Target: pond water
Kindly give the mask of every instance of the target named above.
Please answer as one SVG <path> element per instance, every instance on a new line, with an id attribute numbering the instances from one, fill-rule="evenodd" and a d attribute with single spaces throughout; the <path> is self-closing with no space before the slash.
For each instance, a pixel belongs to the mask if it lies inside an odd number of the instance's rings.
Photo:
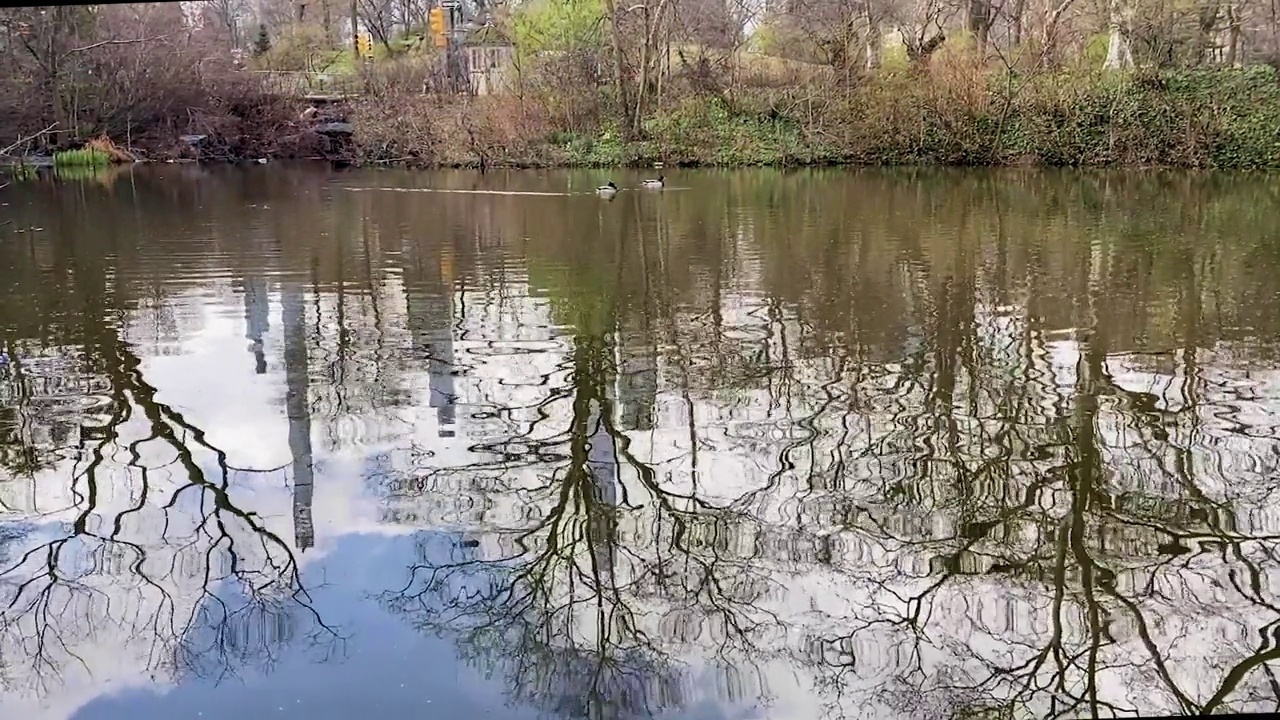
<path id="1" fill-rule="evenodd" d="M 341 173 L 301 165 L 217 169 L 169 165 L 74 182 L 24 181 L 0 191 L 0 715 L 27 718 L 623 718 L 736 719 L 1053 717 L 1275 710 L 1280 652 L 1280 312 L 1280 187 L 1265 176 L 1004 171 L 670 171 L 665 190 L 641 190 L 633 172 Z M 610 202 L 591 192 L 609 178 L 625 188 Z"/>

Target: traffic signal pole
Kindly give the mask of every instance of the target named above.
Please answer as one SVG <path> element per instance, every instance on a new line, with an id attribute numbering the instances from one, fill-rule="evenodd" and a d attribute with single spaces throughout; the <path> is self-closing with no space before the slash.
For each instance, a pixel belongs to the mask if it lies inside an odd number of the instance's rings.
<path id="1" fill-rule="evenodd" d="M 429 12 L 429 31 L 433 44 L 437 47 L 447 47 L 448 39 L 446 32 L 445 10 L 441 7 L 434 7 Z"/>
<path id="2" fill-rule="evenodd" d="M 444 72 L 449 81 L 456 87 L 460 87 L 463 80 L 460 53 L 460 16 L 461 3 L 457 0 L 440 0 L 439 5 L 429 10 L 429 29 L 434 46 L 444 49 Z"/>

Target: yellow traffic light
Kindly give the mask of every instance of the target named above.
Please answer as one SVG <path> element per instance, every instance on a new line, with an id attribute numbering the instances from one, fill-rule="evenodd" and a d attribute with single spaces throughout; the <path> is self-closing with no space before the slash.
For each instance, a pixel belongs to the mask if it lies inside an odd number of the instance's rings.
<path id="1" fill-rule="evenodd" d="M 359 55 L 364 58 L 372 58 L 372 39 L 370 35 L 366 33 L 362 33 L 357 36 L 357 46 Z"/>
<path id="2" fill-rule="evenodd" d="M 433 36 L 443 36 L 445 32 L 445 18 L 443 8 L 435 7 L 430 10 L 429 17 L 429 25 L 430 31 Z"/>

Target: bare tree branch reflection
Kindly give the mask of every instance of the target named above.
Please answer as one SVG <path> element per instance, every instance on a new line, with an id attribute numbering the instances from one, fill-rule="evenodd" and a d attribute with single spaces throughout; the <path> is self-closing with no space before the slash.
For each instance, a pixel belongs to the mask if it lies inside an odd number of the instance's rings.
<path id="1" fill-rule="evenodd" d="M 862 574 L 873 596 L 882 598 L 849 633 L 828 635 L 826 686 L 837 699 L 853 681 L 884 672 L 878 691 L 885 702 L 900 710 L 946 717 L 955 706 L 977 713 L 1033 708 L 1044 717 L 1111 717 L 1165 707 L 1188 714 L 1219 710 L 1248 674 L 1271 657 L 1279 611 L 1266 597 L 1258 551 L 1273 542 L 1268 534 L 1246 534 L 1233 527 L 1233 507 L 1200 488 L 1179 424 L 1196 418 L 1194 350 L 1183 351 L 1187 404 L 1171 413 L 1157 409 L 1156 396 L 1124 389 L 1111 375 L 1105 332 L 1095 322 L 1078 342 L 1070 398 L 1054 402 L 1051 416 L 1029 411 L 1062 386 L 1008 385 L 986 400 L 973 396 L 962 406 L 955 399 L 956 373 L 963 371 L 970 393 L 991 391 L 979 385 L 1002 376 L 994 356 L 972 353 L 993 340 L 971 325 L 957 341 L 936 335 L 932 390 L 924 393 L 924 408 L 934 423 L 912 443 L 929 448 L 929 468 L 944 468 L 955 504 L 934 509 L 957 518 L 952 531 L 905 534 L 886 519 L 884 503 L 861 505 L 853 519 L 861 534 L 892 555 L 933 553 L 928 575 L 917 575 L 887 566 Z M 1171 649 L 1194 641 L 1196 618 L 1221 617 L 1220 601 L 1228 590 L 1269 617 L 1258 652 L 1221 672 L 1221 686 L 1209 687 L 1167 657 Z M 1022 482 L 1021 502 L 975 508 L 973 491 Z M 1056 351 L 1027 323 L 1018 341 L 1025 350 L 1001 353 L 1035 362 Z M 1081 280 L 1087 302 L 1097 303 L 1109 278 L 1095 253 L 1091 274 Z M 1183 499 L 1174 502 L 1125 486 L 1136 469 L 1139 483 L 1178 487 Z M 1258 677 L 1238 703 L 1264 697 L 1272 681 Z M 941 326 L 964 329 L 966 323 L 944 318 L 953 301 L 945 300 L 933 316 Z M 1118 681 L 1139 690 L 1125 697 L 1104 684 Z M 984 435 L 965 439 L 959 431 L 967 424 Z M 971 634 L 956 637 L 957 621 L 971 625 Z M 1144 435 L 1136 444 L 1124 435 L 1129 427 Z M 915 482 L 929 481 L 929 472 L 917 474 Z M 1210 598 L 1199 588 L 1218 588 Z M 962 316 L 975 317 L 972 303 Z M 1046 585 L 1044 595 L 1027 593 Z"/>
<path id="2" fill-rule="evenodd" d="M 255 514 L 241 509 L 232 495 L 233 470 L 224 451 L 210 444 L 204 432 L 157 398 L 157 390 L 144 377 L 138 357 L 109 327 L 102 327 L 87 351 L 93 363 L 110 380 L 110 411 L 103 424 L 85 430 L 69 487 L 74 515 L 65 527 L 51 526 L 33 530 L 32 536 L 54 535 L 53 539 L 28 544 L 0 568 L 0 644 L 28 659 L 36 692 L 49 693 L 68 661 L 89 667 L 81 653 L 94 644 L 86 639 L 106 633 L 149 641 L 145 662 L 151 672 L 223 676 L 246 664 L 271 664 L 281 645 L 303 639 L 326 654 L 340 649 L 342 637 L 319 617 L 303 584 L 293 550 Z M 115 506 L 113 486 L 134 483 L 139 491 L 123 509 Z"/>
<path id="3" fill-rule="evenodd" d="M 655 690 L 663 696 L 677 692 L 666 653 L 660 652 L 634 613 L 625 592 L 637 582 L 621 572 L 617 531 L 617 508 L 606 500 L 618 478 L 608 478 L 591 466 L 591 441 L 601 424 L 603 343 L 587 341 L 578 343 L 574 355 L 574 390 L 567 465 L 553 473 L 545 490 L 554 494 L 554 503 L 533 526 L 505 538 L 502 546 L 513 554 L 491 560 L 478 558 L 437 562 L 424 547 L 422 563 L 411 568 L 411 579 L 403 590 L 388 597 L 390 607 L 413 618 L 424 631 L 459 633 L 459 647 L 490 670 L 500 668 L 508 677 L 516 701 L 533 702 L 551 711 L 592 718 L 603 702 L 624 709 L 624 716 L 645 716 Z"/>
<path id="4" fill-rule="evenodd" d="M 505 677 L 513 700 L 572 717 L 634 716 L 703 702 L 820 702 L 831 714 L 895 717 L 1072 717 L 1275 708 L 1280 552 L 1278 408 L 1275 233 L 1257 219 L 1277 198 L 1240 180 L 1111 174 L 908 172 L 722 174 L 684 193 L 631 193 L 608 205 L 567 196 L 365 192 L 274 195 L 297 225 L 270 255 L 302 258 L 311 295 L 289 286 L 284 372 L 297 477 L 309 467 L 312 416 L 326 455 L 343 454 L 368 466 L 377 522 L 416 528 L 419 556 L 402 584 L 380 600 L 423 631 L 451 636 L 476 667 Z M 101 420 L 79 444 L 26 431 L 51 412 L 14 387 L 0 417 L 14 475 L 77 451 L 72 517 L 60 549 L 36 551 L 5 586 L 46 664 L 69 667 L 76 647 L 61 607 L 99 606 L 108 555 L 130 569 L 140 595 L 164 587 L 170 608 L 139 633 L 176 658 L 169 614 L 186 618 L 193 597 L 213 628 L 251 600 L 308 619 L 296 565 L 263 518 L 238 511 L 226 457 L 154 396 L 124 344 L 79 328 L 65 346 L 89 345 L 109 384 L 62 393 L 94 397 Z M 104 279 L 36 304 L 44 266 L 30 261 L 5 323 L 58 326 L 72 301 L 98 308 L 108 273 L 73 252 L 43 263 L 63 275 Z M 182 634 L 218 670 L 260 637 L 232 628 Z M 162 306 L 171 281 L 133 289 L 157 334 L 180 335 L 180 314 Z M 441 173 L 438 186 L 577 182 L 551 172 L 480 177 Z M 130 530 L 142 522 L 163 526 L 173 552 L 138 563 Z M 49 530 L 34 512 L 2 551 L 21 555 Z M 246 307 L 251 342 L 266 325 L 259 308 Z M 147 490 L 121 503 L 110 490 L 128 481 Z M 274 619 L 260 632 L 279 638 L 303 633 Z M 169 577 L 195 566 L 191 590 L 175 591 Z M 420 179 L 387 173 L 379 181 L 413 187 Z M 205 591 L 210 577 L 244 591 Z M 265 280 L 249 280 L 245 294 L 265 292 Z M 257 268 L 258 278 L 300 273 Z M 123 279 L 141 262 L 121 259 Z"/>
<path id="5" fill-rule="evenodd" d="M 684 661 L 675 648 L 702 644 L 729 667 L 757 649 L 757 642 L 776 618 L 752 604 L 773 584 L 732 546 L 756 525 L 749 516 L 711 504 L 692 493 L 677 492 L 631 450 L 632 440 L 617 424 L 619 367 L 616 310 L 611 294 L 574 294 L 564 307 L 579 330 L 569 342 L 563 366 L 534 380 L 533 387 L 548 387 L 520 435 L 472 446 L 480 455 L 497 453 L 502 460 L 428 472 L 435 488 L 449 475 L 502 493 L 496 469 L 529 477 L 505 491 L 517 493 L 528 523 L 499 530 L 446 552 L 428 539 L 420 542 L 420 557 L 404 587 L 382 597 L 389 608 L 406 616 L 423 631 L 455 637 L 462 654 L 487 673 L 500 672 L 506 677 L 511 700 L 570 717 L 647 717 L 660 708 L 682 706 L 690 699 L 679 677 Z M 545 426 L 565 415 L 569 424 L 561 432 Z M 551 385 L 553 376 L 567 385 Z"/>

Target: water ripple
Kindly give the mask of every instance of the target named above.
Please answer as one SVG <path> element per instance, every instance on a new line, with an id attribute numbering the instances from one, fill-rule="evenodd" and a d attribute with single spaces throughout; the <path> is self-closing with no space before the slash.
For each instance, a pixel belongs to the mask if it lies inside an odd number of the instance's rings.
<path id="1" fill-rule="evenodd" d="M 1209 185 L 1177 198 L 1138 179 L 1115 179 L 1107 209 L 1080 211 L 1083 176 L 687 173 L 678 193 L 624 193 L 612 204 L 565 197 L 599 182 L 589 173 L 318 174 L 274 167 L 266 172 L 135 181 L 134 206 L 87 189 L 74 197 L 33 193 L 21 211 L 66 217 L 61 232 L 0 248 L 0 437 L 0 650 L 12 661 L 0 699 L 6 714 L 58 717 L 64 696 L 84 707 L 159 708 L 153 715 L 189 715 L 191 687 L 228 699 L 215 679 L 236 672 L 272 673 L 272 684 L 421 708 L 426 676 L 400 682 L 404 666 L 442 668 L 450 683 L 429 690 L 442 713 L 524 712 L 564 718 L 709 712 L 718 717 L 967 717 L 986 712 L 1056 718 L 1089 711 L 1214 712 L 1264 707 L 1280 558 L 1280 344 L 1270 302 L 1280 261 L 1260 251 L 1247 224 L 1183 227 L 1175 209 L 1192 202 L 1230 212 L 1248 194 Z M 452 678 L 474 680 L 497 705 L 467 705 Z M 149 700 L 122 699 L 109 688 L 140 683 L 168 689 Z M 267 702 L 252 683 L 236 691 L 245 702 Z"/>

